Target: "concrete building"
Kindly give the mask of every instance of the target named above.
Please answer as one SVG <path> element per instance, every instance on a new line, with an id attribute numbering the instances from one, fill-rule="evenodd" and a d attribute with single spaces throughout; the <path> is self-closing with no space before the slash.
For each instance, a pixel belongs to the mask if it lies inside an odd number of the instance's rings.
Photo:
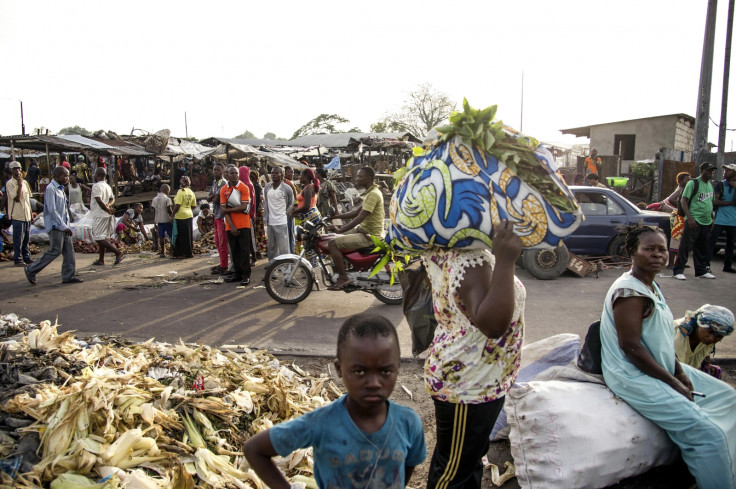
<path id="1" fill-rule="evenodd" d="M 572 134 L 578 137 L 586 137 L 590 139 L 590 148 L 598 148 L 599 156 L 610 155 L 621 156 L 621 172 L 627 172 L 631 162 L 652 159 L 661 148 L 667 148 L 676 151 L 686 153 L 688 159 L 693 146 L 695 118 L 689 115 L 680 113 L 653 117 L 598 124 L 560 130 L 564 134 Z"/>

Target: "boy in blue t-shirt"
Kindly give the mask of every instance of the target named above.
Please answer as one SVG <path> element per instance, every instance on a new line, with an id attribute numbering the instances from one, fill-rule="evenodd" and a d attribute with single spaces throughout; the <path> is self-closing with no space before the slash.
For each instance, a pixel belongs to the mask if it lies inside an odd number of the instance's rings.
<path id="1" fill-rule="evenodd" d="M 419 417 L 412 409 L 388 401 L 397 380 L 400 358 L 398 337 L 392 324 L 382 315 L 360 314 L 349 317 L 343 324 L 338 335 L 336 368 L 344 382 L 347 394 L 328 405 L 290 421 L 279 424 L 250 438 L 244 446 L 244 452 L 251 466 L 266 485 L 273 489 L 288 489 L 290 485 L 271 459 L 275 455 L 287 456 L 295 450 L 312 446 L 314 451 L 314 476 L 320 488 L 384 488 L 403 489 L 415 466 L 424 461 L 426 454 L 423 428 Z"/>

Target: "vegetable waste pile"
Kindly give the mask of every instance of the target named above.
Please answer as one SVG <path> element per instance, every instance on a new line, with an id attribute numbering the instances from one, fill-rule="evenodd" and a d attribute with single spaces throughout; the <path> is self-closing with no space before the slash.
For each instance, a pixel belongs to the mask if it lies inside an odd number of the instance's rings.
<path id="1" fill-rule="evenodd" d="M 10 313 L 0 317 L 0 488 L 118 488 L 138 489 L 167 488 L 185 489 L 214 487 L 265 488 L 240 452 L 245 440 L 273 424 L 299 416 L 343 395 L 327 375 L 312 376 L 295 365 L 281 365 L 275 357 L 263 351 L 247 351 L 242 355 L 205 346 L 153 342 L 134 343 L 115 338 L 78 339 L 70 332 L 58 333 L 56 324 L 45 321 L 37 325 Z M 289 480 L 314 487 L 311 450 L 299 450 L 287 458 L 276 459 Z"/>
<path id="2" fill-rule="evenodd" d="M 146 251 L 153 252 L 153 243 L 151 240 L 147 240 L 140 244 L 127 245 L 115 239 L 108 240 L 113 243 L 117 248 L 122 250 L 126 254 L 138 253 Z M 82 241 L 75 241 L 73 244 L 75 252 L 96 254 L 100 251 L 96 242 L 90 243 Z M 198 242 L 193 242 L 193 254 L 202 254 L 207 253 L 209 249 L 214 248 L 214 240 L 212 246 L 204 245 Z M 166 242 L 166 252 L 170 254 L 172 250 L 170 244 Z"/>
<path id="3" fill-rule="evenodd" d="M 10 245 L 6 244 L 6 248 L 0 253 L 0 262 L 7 261 L 11 261 L 14 259 L 13 254 L 13 248 L 12 243 Z M 40 253 L 40 248 L 35 244 L 29 244 L 29 252 L 33 255 Z"/>

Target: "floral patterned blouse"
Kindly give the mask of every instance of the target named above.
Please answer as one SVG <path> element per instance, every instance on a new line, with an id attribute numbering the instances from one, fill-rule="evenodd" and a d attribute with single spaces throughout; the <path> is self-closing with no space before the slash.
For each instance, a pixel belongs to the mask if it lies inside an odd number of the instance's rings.
<path id="1" fill-rule="evenodd" d="M 423 255 L 423 261 L 432 284 L 435 315 L 438 323 L 432 344 L 425 361 L 425 383 L 427 390 L 434 399 L 451 403 L 474 404 L 489 402 L 504 396 L 515 380 L 520 366 L 522 345 L 524 333 L 524 308 L 526 291 L 520 280 L 515 277 L 514 290 L 515 302 L 511 325 L 507 333 L 498 339 L 488 338 L 472 324 L 461 301 L 458 291 L 466 269 L 487 262 L 493 270 L 495 258 L 488 250 L 468 250 L 435 248 Z"/>

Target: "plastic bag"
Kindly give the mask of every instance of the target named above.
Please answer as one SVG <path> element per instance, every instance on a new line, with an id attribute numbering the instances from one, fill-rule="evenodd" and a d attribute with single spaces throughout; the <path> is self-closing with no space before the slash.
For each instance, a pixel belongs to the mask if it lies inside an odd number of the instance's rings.
<path id="1" fill-rule="evenodd" d="M 399 278 L 403 293 L 403 311 L 412 332 L 412 354 L 416 356 L 429 348 L 433 340 L 437 323 L 434 313 L 434 308 L 431 285 L 428 279 L 426 270 L 422 263 L 418 261 L 408 267 L 401 273 Z"/>

